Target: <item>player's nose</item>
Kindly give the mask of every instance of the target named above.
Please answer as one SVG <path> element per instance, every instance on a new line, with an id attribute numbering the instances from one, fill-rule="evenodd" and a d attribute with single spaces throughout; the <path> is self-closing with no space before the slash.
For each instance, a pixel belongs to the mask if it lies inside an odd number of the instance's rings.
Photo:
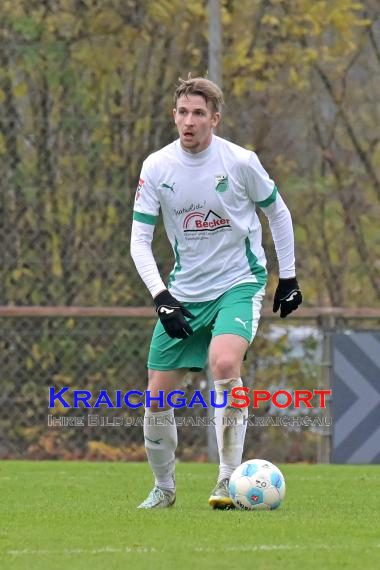
<path id="1" fill-rule="evenodd" d="M 188 113 L 185 120 L 185 126 L 192 126 L 194 123 L 194 119 L 192 114 L 190 113 Z"/>

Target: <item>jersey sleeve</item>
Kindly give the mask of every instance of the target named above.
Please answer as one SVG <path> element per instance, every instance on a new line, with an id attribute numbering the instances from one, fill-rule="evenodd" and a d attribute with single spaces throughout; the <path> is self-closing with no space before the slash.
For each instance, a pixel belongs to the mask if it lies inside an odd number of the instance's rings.
<path id="1" fill-rule="evenodd" d="M 142 168 L 136 193 L 134 206 L 130 249 L 132 258 L 139 274 L 153 297 L 166 288 L 162 280 L 152 252 L 152 243 L 155 225 L 158 219 L 160 206 L 156 191 L 156 187 L 154 181 L 154 172 L 151 166 L 145 161 Z"/>
<path id="2" fill-rule="evenodd" d="M 249 159 L 246 177 L 248 195 L 254 203 L 260 207 L 268 219 L 276 251 L 279 267 L 279 274 L 280 278 L 289 278 L 295 276 L 295 265 L 294 238 L 293 227 L 290 213 L 287 207 L 279 193 L 277 187 L 261 164 L 256 154 L 251 152 Z"/>
<path id="3" fill-rule="evenodd" d="M 267 206 L 261 208 L 268 219 L 270 228 L 276 251 L 279 267 L 279 277 L 285 279 L 295 277 L 295 266 L 294 235 L 292 221 L 290 212 L 279 193 L 277 193 L 276 200 Z"/>
<path id="4" fill-rule="evenodd" d="M 152 252 L 152 243 L 154 231 L 154 225 L 147 223 L 142 223 L 135 219 L 132 223 L 132 227 L 130 248 L 131 256 L 135 264 L 138 273 L 153 297 L 155 297 L 159 292 L 163 291 L 166 287 L 162 280 Z"/>
<path id="5" fill-rule="evenodd" d="M 145 161 L 142 168 L 136 192 L 133 213 L 133 220 L 155 226 L 158 219 L 160 207 L 160 204 L 157 195 L 153 169 L 151 165 Z"/>
<path id="6" fill-rule="evenodd" d="M 259 207 L 264 208 L 275 202 L 277 195 L 277 188 L 275 184 L 261 164 L 259 159 L 256 154 L 252 152 L 250 154 L 247 166 L 245 170 L 245 181 L 248 194 L 252 201 L 256 203 Z"/>

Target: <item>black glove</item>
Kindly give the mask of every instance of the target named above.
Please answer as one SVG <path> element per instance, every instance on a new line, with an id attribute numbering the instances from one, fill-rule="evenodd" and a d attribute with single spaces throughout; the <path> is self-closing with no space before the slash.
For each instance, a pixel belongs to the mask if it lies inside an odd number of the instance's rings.
<path id="1" fill-rule="evenodd" d="M 295 311 L 302 302 L 302 295 L 296 277 L 288 279 L 280 279 L 274 296 L 273 308 L 273 312 L 277 312 L 281 306 L 280 318 L 284 318 L 293 311 Z"/>
<path id="2" fill-rule="evenodd" d="M 164 290 L 153 299 L 156 307 L 156 311 L 167 334 L 172 338 L 179 338 L 184 339 L 193 334 L 193 330 L 185 319 L 184 317 L 193 318 L 195 317 L 178 301 L 172 296 L 168 290 Z"/>

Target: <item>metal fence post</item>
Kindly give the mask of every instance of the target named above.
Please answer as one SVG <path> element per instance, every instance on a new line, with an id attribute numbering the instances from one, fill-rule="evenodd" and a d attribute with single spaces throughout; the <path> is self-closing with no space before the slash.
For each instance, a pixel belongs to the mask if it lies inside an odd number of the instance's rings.
<path id="1" fill-rule="evenodd" d="M 332 334 L 335 330 L 336 326 L 336 320 L 334 315 L 329 315 L 320 317 L 320 327 L 323 335 L 322 342 L 321 382 L 322 390 L 330 390 L 332 385 L 332 369 L 333 365 L 332 342 Z M 333 394 L 326 397 L 326 407 L 324 410 L 324 416 L 326 423 L 321 430 L 321 437 L 319 441 L 318 456 L 318 462 L 326 464 L 331 462 L 332 437 L 332 426 L 327 425 L 327 420 L 332 418 L 332 400 Z"/>

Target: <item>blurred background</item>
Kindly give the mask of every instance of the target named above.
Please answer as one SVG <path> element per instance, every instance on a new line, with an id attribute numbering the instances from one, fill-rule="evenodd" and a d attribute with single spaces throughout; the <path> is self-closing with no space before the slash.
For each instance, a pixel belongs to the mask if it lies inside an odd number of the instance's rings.
<path id="1" fill-rule="evenodd" d="M 141 427 L 48 428 L 47 414 L 87 416 L 87 410 L 48 410 L 48 386 L 91 390 L 97 398 L 100 389 L 127 391 L 146 388 L 146 357 L 154 321 L 151 299 L 134 268 L 129 252 L 132 207 L 142 161 L 150 153 L 176 138 L 171 113 L 177 77 L 207 75 L 221 84 L 227 101 L 220 135 L 256 152 L 278 186 L 292 212 L 296 238 L 297 272 L 304 296 L 303 310 L 284 323 L 272 318 L 270 308 L 278 277 L 276 258 L 265 218 L 263 223 L 269 273 L 264 319 L 244 367 L 246 384 L 258 388 L 313 389 L 330 386 L 334 379 L 334 335 L 366 331 L 372 347 L 369 398 L 378 403 L 379 388 L 380 268 L 379 226 L 380 212 L 380 9 L 377 0 L 238 0 L 169 0 L 2 0 L 0 7 L 0 372 L 1 387 L 0 452 L 1 458 L 145 460 Z M 246 457 L 263 455 L 281 461 L 330 461 L 333 435 L 331 428 L 271 428 L 248 428 Z M 179 458 L 202 461 L 215 458 L 212 428 L 181 428 Z M 161 223 L 155 231 L 154 251 L 162 276 L 167 277 L 174 260 Z M 207 388 L 208 371 L 187 378 L 187 392 Z M 101 416 L 143 415 L 126 409 L 97 411 Z M 256 415 L 266 416 L 274 411 L 264 406 Z M 328 418 L 333 412 L 330 402 L 323 414 Z M 374 419 L 373 435 L 380 426 Z M 202 408 L 192 414 L 203 416 Z M 379 462 L 380 452 L 371 458 Z"/>

